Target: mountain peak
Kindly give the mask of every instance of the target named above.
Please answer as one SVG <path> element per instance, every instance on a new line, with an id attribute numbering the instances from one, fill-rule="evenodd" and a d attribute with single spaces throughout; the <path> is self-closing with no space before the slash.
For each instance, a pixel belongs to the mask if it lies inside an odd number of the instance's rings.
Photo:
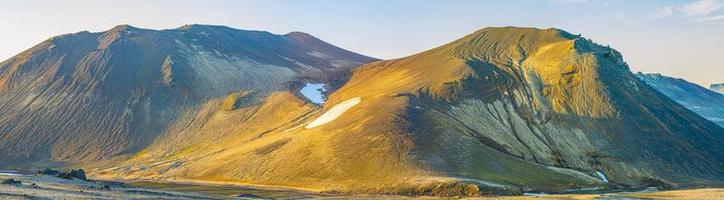
<path id="1" fill-rule="evenodd" d="M 579 36 L 577 36 L 560 29 L 552 28 L 547 28 L 525 27 L 505 26 L 503 27 L 486 27 L 474 32 L 465 37 L 473 36 L 490 35 L 504 36 L 521 35 L 528 35 L 535 36 L 533 35 L 544 36 L 557 36 L 568 39 L 573 39 Z"/>
<path id="2" fill-rule="evenodd" d="M 523 53 L 530 52 L 542 46 L 553 43 L 570 40 L 574 40 L 578 37 L 562 30 L 550 28 L 548 29 L 543 29 L 527 27 L 509 27 L 487 27 L 474 32 L 445 46 L 457 48 L 458 53 L 473 55 L 462 55 L 465 56 L 472 56 L 476 57 L 483 56 L 477 54 L 498 54 Z"/>
<path id="3" fill-rule="evenodd" d="M 107 31 L 108 32 L 116 32 L 130 30 L 139 30 L 140 28 L 135 27 L 128 24 L 119 24 L 121 25 L 117 25 Z"/>
<path id="4" fill-rule="evenodd" d="M 98 46 L 100 49 L 108 47 L 110 44 L 124 37 L 124 35 L 128 36 L 133 35 L 138 35 L 139 33 L 142 29 L 134 27 L 130 25 L 124 24 L 120 25 L 118 25 L 102 33 L 104 34 L 100 37 L 100 43 Z"/>
<path id="5" fill-rule="evenodd" d="M 236 30 L 236 29 L 226 26 L 220 25 L 216 25 L 198 24 L 187 24 L 180 27 L 176 28 L 176 30 L 185 30 L 204 29 L 232 29 Z"/>
<path id="6" fill-rule="evenodd" d="M 292 37 L 315 37 L 307 33 L 298 31 L 293 31 L 291 32 L 290 32 L 286 34 L 285 35 L 285 36 Z"/>
<path id="7" fill-rule="evenodd" d="M 302 32 L 297 31 L 293 31 L 286 34 L 284 36 L 288 38 L 303 42 L 315 42 L 320 41 L 319 39 L 315 37 L 310 34 Z"/>

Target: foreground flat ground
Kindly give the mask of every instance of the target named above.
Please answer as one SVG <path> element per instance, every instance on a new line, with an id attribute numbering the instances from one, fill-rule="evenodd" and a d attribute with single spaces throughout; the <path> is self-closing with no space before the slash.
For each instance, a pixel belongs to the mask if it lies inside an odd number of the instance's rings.
<path id="1" fill-rule="evenodd" d="M 708 188 L 704 189 L 678 190 L 667 191 L 647 192 L 614 193 L 600 194 L 582 194 L 560 195 L 527 196 L 503 197 L 496 197 L 480 198 L 483 199 L 495 199 L 516 200 L 539 199 L 551 199 L 576 200 L 613 199 L 625 200 L 646 199 L 677 200 L 724 200 L 724 188 Z"/>
<path id="2" fill-rule="evenodd" d="M 30 174 L 0 173 L 0 180 L 11 178 L 22 181 L 22 185 L 12 185 L 0 184 L 0 199 L 246 199 L 238 196 L 244 194 L 247 198 L 276 199 L 405 199 L 439 199 L 435 197 L 416 197 L 394 196 L 364 195 L 352 196 L 331 196 L 322 194 L 288 190 L 258 189 L 236 186 L 201 185 L 151 182 L 137 182 L 126 184 L 113 182 L 70 180 L 49 176 L 38 176 Z M 533 196 L 497 196 L 466 198 L 464 199 L 493 199 L 514 200 L 537 199 L 569 199 L 573 200 L 600 199 L 655 199 L 710 200 L 724 200 L 724 188 L 709 188 L 705 189 L 677 190 L 670 191 L 591 194 L 545 195 Z"/>

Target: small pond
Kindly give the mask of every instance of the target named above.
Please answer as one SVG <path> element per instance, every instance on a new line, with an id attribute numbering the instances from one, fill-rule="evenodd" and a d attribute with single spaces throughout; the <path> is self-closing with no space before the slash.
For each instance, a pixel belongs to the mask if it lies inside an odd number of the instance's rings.
<path id="1" fill-rule="evenodd" d="M 306 83 L 304 87 L 300 90 L 300 93 L 306 97 L 307 99 L 316 104 L 323 104 L 325 100 L 324 98 L 324 94 L 326 90 L 324 86 L 326 84 L 314 83 Z"/>

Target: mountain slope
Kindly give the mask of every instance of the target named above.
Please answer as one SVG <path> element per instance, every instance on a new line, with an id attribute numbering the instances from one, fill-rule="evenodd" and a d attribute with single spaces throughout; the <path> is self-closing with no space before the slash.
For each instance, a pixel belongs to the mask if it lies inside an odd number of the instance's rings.
<path id="1" fill-rule="evenodd" d="M 706 118 L 724 128 L 724 95 L 710 90 L 689 82 L 685 80 L 664 76 L 660 74 L 649 74 L 637 73 L 636 75 L 642 80 L 655 89 L 687 108 Z"/>
<path id="2" fill-rule="evenodd" d="M 711 90 L 716 91 L 720 93 L 724 94 L 724 84 L 718 83 L 720 84 L 712 84 L 710 87 Z"/>
<path id="3" fill-rule="evenodd" d="M 83 32 L 54 37 L 0 64 L 0 126 L 0 166 L 16 166 L 32 164 L 93 162 L 119 155 L 134 153 L 145 148 L 164 132 L 186 112 L 213 99 L 224 98 L 229 94 L 244 94 L 244 101 L 257 102 L 276 91 L 287 91 L 307 81 L 334 82 L 359 64 L 375 60 L 333 46 L 305 33 L 294 32 L 286 35 L 275 35 L 267 32 L 238 30 L 221 26 L 189 25 L 174 29 L 157 31 L 122 25 L 100 33 Z M 241 101 L 233 101 L 231 107 L 240 107 Z"/>
<path id="4" fill-rule="evenodd" d="M 504 27 L 484 29 L 437 48 L 404 58 L 370 63 L 355 69 L 347 82 L 332 92 L 324 106 L 319 108 L 306 104 L 288 91 L 275 93 L 257 104 L 231 111 L 219 110 L 220 102 L 207 104 L 183 116 L 192 126 L 176 126 L 140 153 L 91 166 L 95 176 L 109 178 L 135 178 L 270 185 L 303 188 L 317 191 L 444 195 L 506 194 L 527 191 L 566 191 L 583 188 L 644 188 L 649 186 L 680 187 L 723 184 L 724 180 L 724 130 L 673 101 L 636 78 L 617 51 L 560 30 Z M 210 116 L 207 121 L 195 120 L 201 116 Z"/>
<path id="5" fill-rule="evenodd" d="M 484 177 L 479 174 L 491 174 L 492 169 L 475 169 L 486 161 L 476 159 L 473 151 L 454 148 L 460 142 L 440 143 L 451 139 L 469 137 L 490 148 L 533 163 L 575 169 L 594 176 L 600 171 L 611 181 L 623 185 L 638 187 L 654 182 L 673 184 L 709 183 L 707 179 L 722 181 L 722 129 L 701 118 L 649 88 L 630 73 L 618 52 L 561 31 L 508 28 L 482 30 L 450 44 L 407 58 L 370 64 L 357 69 L 349 82 L 331 96 L 329 103 L 359 95 L 364 101 L 399 102 L 404 105 L 394 116 L 404 116 L 404 121 L 413 128 L 396 127 L 402 123 L 388 124 L 392 129 L 405 130 L 415 138 L 421 160 L 431 168 L 451 174 Z M 450 159 L 449 155 L 467 155 L 467 157 Z M 694 167 L 679 163 L 698 163 Z M 386 122 L 380 122 L 374 127 L 382 127 Z M 444 128 L 454 122 L 459 125 Z M 506 182 L 517 180 L 507 177 Z"/>

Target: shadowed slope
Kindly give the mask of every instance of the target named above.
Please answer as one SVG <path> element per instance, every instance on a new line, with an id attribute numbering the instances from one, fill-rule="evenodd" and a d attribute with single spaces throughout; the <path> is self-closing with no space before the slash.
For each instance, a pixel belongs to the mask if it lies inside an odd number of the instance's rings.
<path id="1" fill-rule="evenodd" d="M 636 73 L 637 76 L 653 88 L 687 108 L 706 118 L 724 128 L 724 95 L 710 90 L 689 82 L 685 80 L 664 76 L 660 74 L 650 74 Z"/>
<path id="2" fill-rule="evenodd" d="M 716 84 L 711 84 L 710 87 L 711 90 L 724 94 L 724 84 L 720 83 Z"/>

